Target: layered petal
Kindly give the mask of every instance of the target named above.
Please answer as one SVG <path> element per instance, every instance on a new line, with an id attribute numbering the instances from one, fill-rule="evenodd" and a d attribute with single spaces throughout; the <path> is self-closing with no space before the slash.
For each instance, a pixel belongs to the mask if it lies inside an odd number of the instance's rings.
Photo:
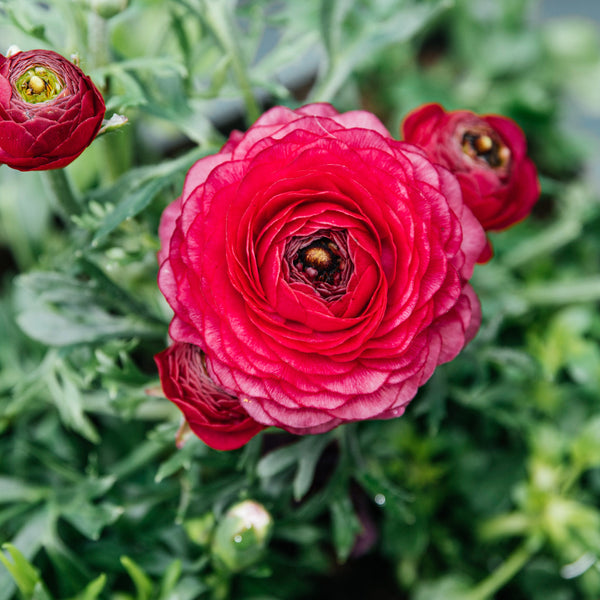
<path id="1" fill-rule="evenodd" d="M 314 104 L 294 111 L 280 106 L 267 111 L 244 135 L 236 131 L 218 154 L 201 160 L 190 169 L 181 197 L 167 208 L 160 225 L 159 286 L 175 313 L 169 333 L 176 342 L 196 346 L 205 354 L 207 378 L 238 402 L 257 423 L 279 426 L 293 433 L 318 433 L 350 421 L 399 416 L 438 364 L 452 359 L 475 334 L 479 323 L 479 305 L 467 281 L 486 244 L 484 230 L 463 201 L 459 183 L 447 169 L 433 163 L 421 147 L 394 140 L 375 116 L 362 110 L 341 114 L 328 104 Z"/>

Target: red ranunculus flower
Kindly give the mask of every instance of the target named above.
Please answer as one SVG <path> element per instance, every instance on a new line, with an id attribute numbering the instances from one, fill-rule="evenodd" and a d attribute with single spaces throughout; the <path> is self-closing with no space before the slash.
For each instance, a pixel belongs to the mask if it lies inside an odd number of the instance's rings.
<path id="1" fill-rule="evenodd" d="M 394 140 L 376 117 L 362 110 L 340 114 L 328 104 L 313 104 L 294 111 L 279 106 L 268 111 L 243 135 L 236 132 L 218 154 L 199 160 L 189 171 L 181 197 L 165 209 L 159 233 L 161 240 L 159 286 L 175 312 L 169 332 L 174 340 L 197 345 L 206 353 L 207 372 L 218 385 L 239 398 L 244 409 L 258 422 L 300 434 L 324 432 L 346 421 L 398 417 L 438 364 L 451 360 L 474 334 L 480 322 L 479 303 L 467 281 L 486 241 L 482 227 L 462 201 L 459 185 L 449 171 L 432 163 L 418 147 Z"/>
<path id="2" fill-rule="evenodd" d="M 505 229 L 526 217 L 532 209 L 540 194 L 540 187 L 535 166 L 528 156 L 525 136 L 516 123 L 505 117 L 493 115 L 480 116 L 470 111 L 462 110 L 447 112 L 439 104 L 427 104 L 407 115 L 402 125 L 404 139 L 425 149 L 433 161 L 445 166 L 455 174 L 462 189 L 464 201 L 471 209 L 486 231 Z M 482 262 L 492 257 L 491 245 L 486 250 L 481 258 Z"/>
<path id="3" fill-rule="evenodd" d="M 230 450 L 239 448 L 265 427 L 252 419 L 242 408 L 237 398 L 232 396 L 217 386 L 207 375 L 201 350 L 196 346 L 184 343 L 175 343 L 155 357 L 164 393 L 173 402 L 179 407 L 192 431 L 208 445 L 218 450 Z"/>
<path id="4" fill-rule="evenodd" d="M 75 65 L 57 53 L 46 50 L 33 50 L 14 54 L 9 57 L 0 56 L 0 163 L 22 171 L 54 169 L 68 165 L 91 143 L 100 128 L 105 112 L 105 106 L 102 96 L 91 80 Z"/>

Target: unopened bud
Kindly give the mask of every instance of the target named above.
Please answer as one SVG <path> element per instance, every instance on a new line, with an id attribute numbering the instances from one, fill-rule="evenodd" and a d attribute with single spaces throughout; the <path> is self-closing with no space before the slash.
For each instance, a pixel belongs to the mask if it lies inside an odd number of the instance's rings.
<path id="1" fill-rule="evenodd" d="M 263 505 L 251 500 L 245 500 L 231 507 L 218 524 L 214 534 L 212 545 L 212 555 L 217 563 L 232 572 L 240 571 L 250 566 L 259 560 L 268 542 L 273 522 L 270 514 Z"/>
<path id="2" fill-rule="evenodd" d="M 128 0 L 91 0 L 91 6 L 93 11 L 104 19 L 110 19 L 126 9 L 128 4 Z"/>

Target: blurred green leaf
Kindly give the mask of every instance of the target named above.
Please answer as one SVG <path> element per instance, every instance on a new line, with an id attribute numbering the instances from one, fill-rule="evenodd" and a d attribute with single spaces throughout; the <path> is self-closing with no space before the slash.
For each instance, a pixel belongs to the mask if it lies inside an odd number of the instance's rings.
<path id="1" fill-rule="evenodd" d="M 115 337 L 127 337 L 160 335 L 158 328 L 139 320 L 137 315 L 116 316 L 111 314 L 105 307 L 98 304 L 98 298 L 104 293 L 92 282 L 83 282 L 63 274 L 50 272 L 39 272 L 20 276 L 17 281 L 20 305 L 20 312 L 17 317 L 17 322 L 24 332 L 32 338 L 50 346 L 66 346 L 76 344 L 91 343 Z M 109 299 L 105 296 L 108 306 L 110 305 Z"/>
<path id="2" fill-rule="evenodd" d="M 467 578 L 463 575 L 449 575 L 434 581 L 423 581 L 418 584 L 416 592 L 414 596 L 414 600 L 463 600 L 467 597 L 470 587 Z"/>
<path id="3" fill-rule="evenodd" d="M 354 34 L 350 39 L 339 42 L 341 22 L 350 5 L 340 0 L 330 9 L 324 11 L 334 31 L 327 34 L 327 45 L 338 44 L 341 50 L 332 57 L 327 72 L 311 92 L 311 98 L 315 101 L 330 102 L 350 75 L 367 57 L 371 57 L 386 46 L 407 41 L 452 5 L 451 0 L 440 0 L 425 4 L 411 5 L 396 13 L 382 15 L 379 21 L 372 15 L 362 21 L 360 33 Z"/>
<path id="4" fill-rule="evenodd" d="M 136 588 L 136 600 L 150 600 L 154 587 L 152 581 L 144 572 L 133 560 L 126 556 L 122 556 L 120 560 L 122 564 L 131 578 Z"/>
<path id="5" fill-rule="evenodd" d="M 32 598 L 37 586 L 40 582 L 40 577 L 39 573 L 15 546 L 7 543 L 2 545 L 2 549 L 9 553 L 10 560 L 4 553 L 0 552 L 0 560 L 12 576 L 25 598 Z M 36 595 L 41 598 L 39 591 Z"/>
<path id="6" fill-rule="evenodd" d="M 104 588 L 106 584 L 106 579 L 107 579 L 105 574 L 101 574 L 101 575 L 87 585 L 85 589 L 75 596 L 69 600 L 97 600 Z"/>
<path id="7" fill-rule="evenodd" d="M 335 548 L 338 562 L 342 563 L 347 560 L 355 544 L 357 535 L 361 532 L 362 526 L 355 512 L 350 499 L 347 495 L 342 495 L 333 499 L 329 506 L 331 516 L 332 524 L 333 543 Z"/>
<path id="8" fill-rule="evenodd" d="M 6 503 L 21 502 L 34 503 L 44 497 L 49 492 L 46 488 L 34 486 L 25 481 L 14 477 L 0 475 L 0 504 Z"/>

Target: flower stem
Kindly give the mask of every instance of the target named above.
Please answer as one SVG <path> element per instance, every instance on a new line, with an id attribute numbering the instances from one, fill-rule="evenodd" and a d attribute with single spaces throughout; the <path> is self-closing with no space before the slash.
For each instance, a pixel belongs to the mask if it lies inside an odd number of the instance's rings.
<path id="1" fill-rule="evenodd" d="M 488 600 L 495 593 L 508 583 L 526 564 L 540 548 L 542 544 L 542 538 L 538 536 L 534 536 L 529 538 L 521 545 L 490 575 L 464 596 L 464 600 Z"/>
<path id="2" fill-rule="evenodd" d="M 63 169 L 55 169 L 41 172 L 46 181 L 53 197 L 64 216 L 69 220 L 72 215 L 79 214 L 81 207 L 80 203 L 75 194 L 73 188 L 65 170 Z"/>
<path id="3" fill-rule="evenodd" d="M 595 276 L 583 279 L 566 281 L 547 285 L 533 285 L 525 288 L 522 292 L 522 296 L 529 304 L 538 306 L 559 305 L 575 303 L 592 302 L 600 300 L 600 277 Z"/>
<path id="4" fill-rule="evenodd" d="M 231 66 L 235 77 L 240 87 L 246 108 L 248 123 L 256 121 L 261 114 L 261 110 L 254 95 L 245 64 L 232 21 L 230 12 L 228 10 L 229 3 L 222 0 L 203 0 L 204 15 L 207 22 L 223 49 L 228 55 L 231 61 Z"/>

